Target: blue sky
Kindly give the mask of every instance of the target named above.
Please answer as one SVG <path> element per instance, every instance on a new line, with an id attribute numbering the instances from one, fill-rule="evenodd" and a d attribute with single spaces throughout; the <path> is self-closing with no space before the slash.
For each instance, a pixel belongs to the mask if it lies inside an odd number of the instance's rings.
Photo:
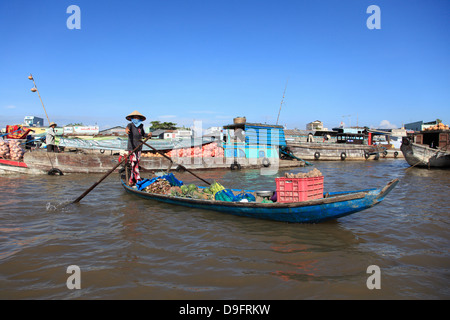
<path id="1" fill-rule="evenodd" d="M 348 125 L 379 127 L 384 125 L 400 127 L 403 123 L 440 119 L 450 124 L 450 0 L 421 1 L 339 0 L 214 0 L 90 1 L 78 0 L 30 1 L 0 1 L 0 127 L 21 122 L 26 114 L 46 118 L 37 94 L 30 91 L 33 83 L 26 78 L 30 73 L 34 76 L 50 119 L 61 125 L 73 122 L 81 122 L 86 125 L 98 125 L 102 128 L 126 124 L 125 116 L 136 109 L 152 120 L 170 121 L 189 126 L 196 120 L 202 120 L 204 128 L 229 124 L 235 116 L 246 116 L 248 121 L 275 123 L 286 83 L 287 87 L 279 122 L 289 128 L 305 129 L 306 123 L 319 119 L 329 128 L 338 126 L 342 120 Z M 81 29 L 68 30 L 66 22 L 70 15 L 65 10 L 73 3 L 81 8 Z M 365 12 L 370 5 L 377 5 L 381 10 L 381 30 L 369 30 L 365 23 L 371 15 Z"/>

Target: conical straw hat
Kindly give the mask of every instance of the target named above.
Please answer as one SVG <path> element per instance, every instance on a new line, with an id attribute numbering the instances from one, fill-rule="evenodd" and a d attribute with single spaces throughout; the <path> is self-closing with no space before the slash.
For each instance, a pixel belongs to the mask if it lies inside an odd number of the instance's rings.
<path id="1" fill-rule="evenodd" d="M 56 128 L 57 124 L 53 122 L 52 121 L 49 125 L 50 128 L 52 125 L 55 125 Z"/>
<path id="2" fill-rule="evenodd" d="M 141 117 L 144 122 L 146 119 L 146 117 L 142 115 L 142 114 L 137 111 L 133 111 L 132 113 L 127 116 L 126 117 L 127 120 L 131 121 L 131 119 L 133 116 L 137 116 Z"/>

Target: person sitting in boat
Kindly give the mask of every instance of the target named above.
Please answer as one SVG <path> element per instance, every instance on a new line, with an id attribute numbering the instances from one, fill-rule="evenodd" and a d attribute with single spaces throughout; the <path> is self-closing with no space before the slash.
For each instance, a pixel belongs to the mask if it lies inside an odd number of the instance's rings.
<path id="1" fill-rule="evenodd" d="M 49 129 L 47 130 L 46 137 L 47 152 L 58 152 L 58 150 L 55 141 L 56 133 L 55 129 L 57 125 L 56 123 L 52 122 L 49 125 Z"/>
<path id="2" fill-rule="evenodd" d="M 137 110 L 126 116 L 126 120 L 130 121 L 125 130 L 128 137 L 128 141 L 127 150 L 130 152 L 134 150 L 141 143 L 141 139 L 152 134 L 146 135 L 144 131 L 143 121 L 147 118 L 141 114 Z M 139 163 L 141 155 L 142 147 L 141 145 L 134 153 L 129 154 L 129 159 L 131 166 L 130 178 L 128 182 L 130 186 L 135 185 L 137 181 L 141 180 L 139 170 Z"/>

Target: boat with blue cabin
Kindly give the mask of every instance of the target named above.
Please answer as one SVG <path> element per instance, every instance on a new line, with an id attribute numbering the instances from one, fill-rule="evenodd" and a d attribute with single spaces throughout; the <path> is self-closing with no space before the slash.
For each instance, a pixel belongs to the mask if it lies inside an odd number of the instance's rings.
<path id="1" fill-rule="evenodd" d="M 280 149 L 286 148 L 286 140 L 284 134 L 284 130 L 283 126 L 258 123 L 249 123 L 244 120 L 239 120 L 239 118 L 235 118 L 234 123 L 223 127 L 224 133 L 224 140 L 223 145 L 225 158 L 234 159 L 237 166 L 244 160 L 253 163 L 260 163 L 265 167 L 269 167 L 274 163 L 283 158 Z"/>

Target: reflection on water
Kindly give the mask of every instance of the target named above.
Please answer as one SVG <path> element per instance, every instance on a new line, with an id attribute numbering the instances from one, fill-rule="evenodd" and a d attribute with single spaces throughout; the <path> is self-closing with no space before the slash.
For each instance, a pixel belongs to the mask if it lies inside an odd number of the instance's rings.
<path id="1" fill-rule="evenodd" d="M 449 263 L 449 206 L 450 170 L 407 169 L 408 165 L 402 159 L 364 162 L 315 162 L 315 166 L 325 175 L 325 191 L 343 191 L 382 186 L 391 179 L 400 178 L 400 183 L 380 205 L 348 217 L 316 225 L 289 224 L 238 217 L 212 211 L 179 207 L 145 200 L 126 193 L 119 184 L 117 176 L 111 175 L 77 204 L 70 203 L 98 180 L 102 175 L 30 176 L 1 176 L 0 181 L 1 202 L 0 247 L 0 299 L 136 299 L 380 299 L 400 298 L 415 299 L 446 299 L 450 298 L 448 273 Z M 232 171 L 228 170 L 197 172 L 203 179 L 215 180 L 228 187 L 264 190 L 275 190 L 275 175 L 261 175 L 259 170 Z M 82 290 L 72 290 L 66 288 L 66 267 L 75 264 L 81 268 Z M 374 264 L 382 268 L 381 290 L 370 290 L 366 288 L 367 267 Z M 186 172 L 176 176 L 187 183 L 202 183 Z M 311 168 L 297 168 L 290 172 L 306 171 Z"/>

